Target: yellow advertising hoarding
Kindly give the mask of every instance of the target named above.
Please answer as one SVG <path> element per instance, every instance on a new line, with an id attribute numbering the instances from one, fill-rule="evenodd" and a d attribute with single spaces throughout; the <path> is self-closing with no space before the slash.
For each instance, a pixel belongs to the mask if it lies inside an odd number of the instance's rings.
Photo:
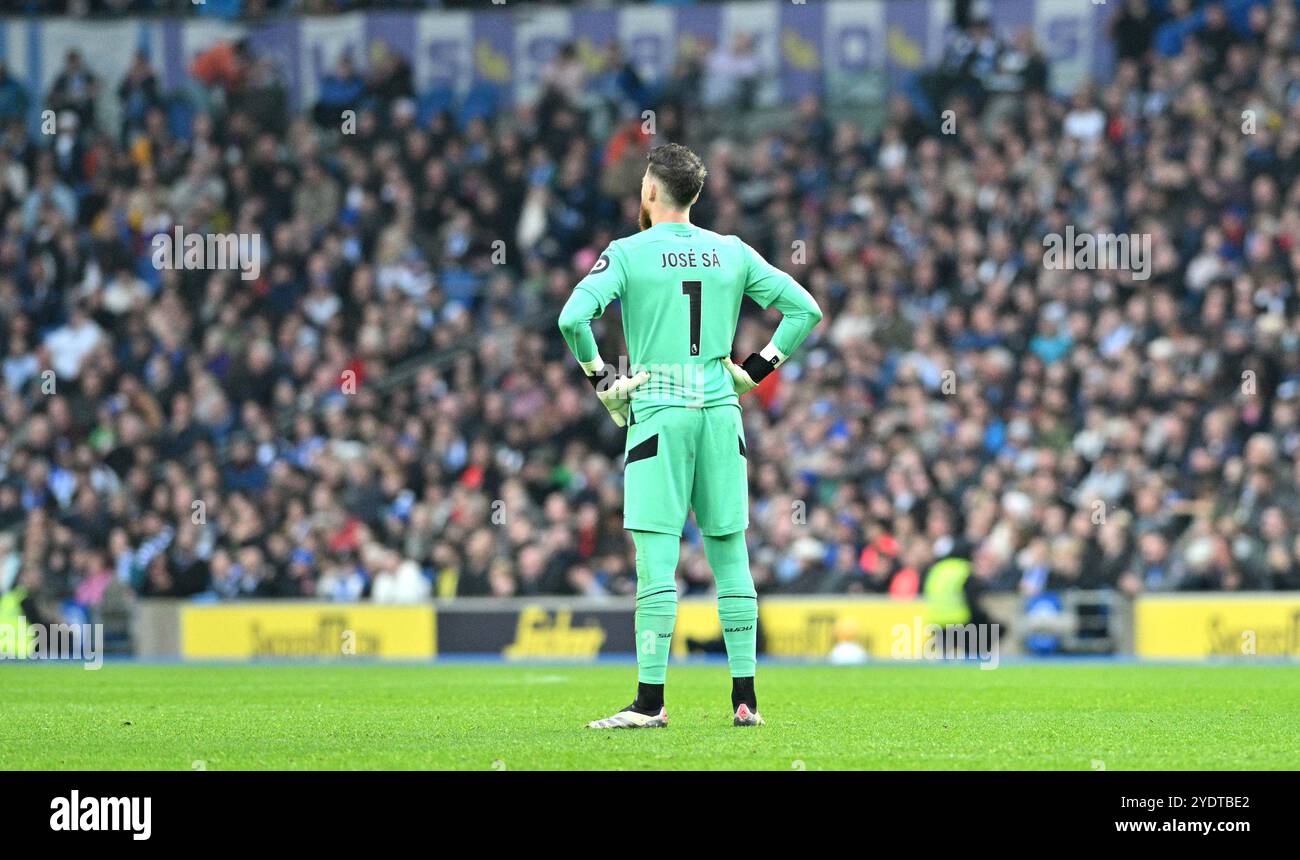
<path id="1" fill-rule="evenodd" d="M 920 625 L 923 614 L 923 601 L 882 599 L 791 599 L 769 598 L 759 602 L 759 629 L 764 641 L 764 654 L 775 656 L 821 658 L 828 656 L 835 645 L 837 628 L 857 642 L 874 658 L 890 658 L 894 656 L 895 626 L 906 624 L 910 632 Z M 675 655 L 687 654 L 687 639 L 706 640 L 721 638 L 721 630 L 714 601 L 681 601 L 672 647 Z"/>
<path id="2" fill-rule="evenodd" d="M 501 649 L 501 654 L 508 659 L 543 658 L 595 658 L 607 638 L 606 630 L 596 621 L 575 625 L 572 610 L 560 609 L 552 612 L 540 606 L 527 606 L 518 613 L 515 640 Z"/>
<path id="3" fill-rule="evenodd" d="M 1137 656 L 1154 658 L 1257 657 L 1300 657 L 1300 593 L 1255 593 L 1238 595 L 1166 595 L 1138 597 L 1134 609 L 1135 652 Z"/>
<path id="4" fill-rule="evenodd" d="M 361 604 L 293 603 L 251 603 L 185 606 L 181 609 L 180 628 L 181 655 L 186 658 L 210 659 L 378 657 L 396 659 L 424 659 L 434 656 L 436 649 L 435 615 L 432 605 L 400 606 Z"/>

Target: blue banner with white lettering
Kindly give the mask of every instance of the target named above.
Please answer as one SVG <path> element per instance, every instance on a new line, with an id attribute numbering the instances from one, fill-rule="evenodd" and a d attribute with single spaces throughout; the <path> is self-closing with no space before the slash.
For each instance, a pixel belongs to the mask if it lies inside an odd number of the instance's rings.
<path id="1" fill-rule="evenodd" d="M 768 103 L 792 103 L 806 94 L 847 87 L 852 94 L 870 78 L 891 87 L 940 58 L 951 31 L 951 0 L 755 0 L 707 5 L 640 5 L 606 9 L 497 5 L 474 11 L 380 11 L 246 24 L 208 17 L 177 19 L 117 19 L 125 38 L 105 38 L 105 23 L 60 19 L 0 19 L 0 60 L 39 103 L 64 61 L 62 46 L 76 44 L 106 86 L 103 109 L 110 120 L 117 109 L 113 93 L 137 47 L 146 51 L 167 88 L 181 87 L 195 57 L 215 44 L 247 36 L 255 53 L 272 59 L 296 109 L 314 105 L 321 77 L 331 73 L 345 54 L 363 71 L 386 49 L 410 62 L 416 88 L 431 107 L 474 99 L 484 107 L 536 97 L 547 67 L 563 45 L 573 45 L 578 59 L 594 77 L 605 65 L 611 44 L 617 41 L 642 80 L 652 84 L 667 78 L 687 41 L 703 43 L 708 51 L 726 51 L 746 36 L 752 43 Z M 999 0 L 991 5 L 993 27 L 1006 40 L 1030 30 L 1052 65 L 1052 88 L 1065 94 L 1087 79 L 1108 77 L 1114 54 L 1103 34 L 1117 5 L 1077 0 Z"/>

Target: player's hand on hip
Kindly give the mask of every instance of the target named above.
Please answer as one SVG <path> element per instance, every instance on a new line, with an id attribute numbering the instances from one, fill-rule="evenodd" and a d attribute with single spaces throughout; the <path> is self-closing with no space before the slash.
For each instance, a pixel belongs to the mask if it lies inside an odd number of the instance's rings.
<path id="1" fill-rule="evenodd" d="M 753 353 L 742 365 L 737 365 L 728 357 L 723 356 L 722 361 L 726 369 L 731 376 L 735 392 L 739 396 L 751 391 L 774 369 L 774 364 L 757 353 Z"/>
<path id="2" fill-rule="evenodd" d="M 627 423 L 630 405 L 631 393 L 644 384 L 650 379 L 650 374 L 643 370 L 630 377 L 616 376 L 611 366 L 607 366 L 608 373 L 597 373 L 588 377 L 596 391 L 597 397 L 606 408 L 617 426 L 624 427 Z"/>

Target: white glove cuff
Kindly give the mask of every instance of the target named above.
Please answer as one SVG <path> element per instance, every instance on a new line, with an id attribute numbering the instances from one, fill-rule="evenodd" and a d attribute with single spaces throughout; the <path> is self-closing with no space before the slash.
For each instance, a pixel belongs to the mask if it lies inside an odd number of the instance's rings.
<path id="1" fill-rule="evenodd" d="M 772 341 L 760 351 L 760 356 L 771 363 L 774 368 L 779 368 L 788 357 L 779 351 Z"/>

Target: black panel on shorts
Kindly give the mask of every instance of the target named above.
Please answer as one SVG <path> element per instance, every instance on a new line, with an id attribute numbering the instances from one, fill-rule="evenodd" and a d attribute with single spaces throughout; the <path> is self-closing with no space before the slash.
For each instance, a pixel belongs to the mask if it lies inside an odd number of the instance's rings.
<path id="1" fill-rule="evenodd" d="M 639 460 L 652 458 L 657 455 L 658 441 L 658 434 L 656 433 L 634 446 L 628 453 L 626 458 L 625 465 L 628 465 Z"/>

